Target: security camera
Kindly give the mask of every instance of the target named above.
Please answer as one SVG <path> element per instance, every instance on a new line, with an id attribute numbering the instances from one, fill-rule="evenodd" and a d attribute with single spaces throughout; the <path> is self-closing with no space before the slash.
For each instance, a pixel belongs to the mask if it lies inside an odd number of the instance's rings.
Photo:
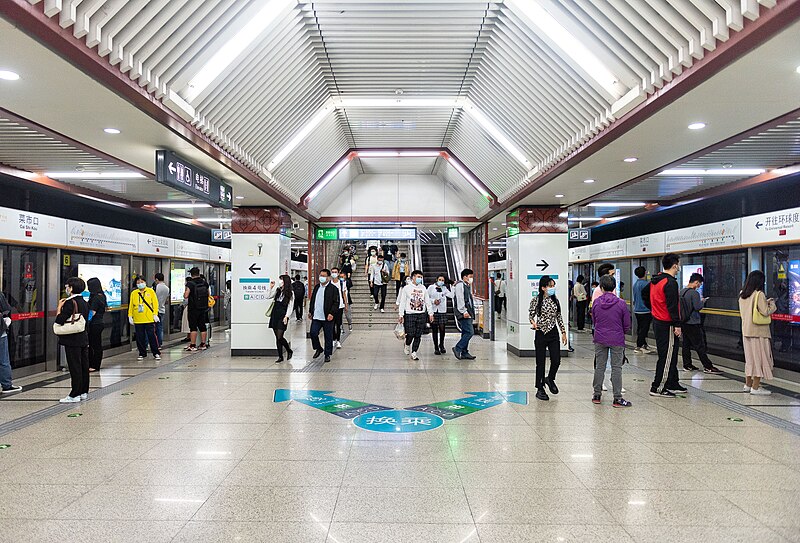
<path id="1" fill-rule="evenodd" d="M 292 227 L 295 231 L 296 230 L 300 228 L 300 226 L 299 222 L 293 222 Z"/>

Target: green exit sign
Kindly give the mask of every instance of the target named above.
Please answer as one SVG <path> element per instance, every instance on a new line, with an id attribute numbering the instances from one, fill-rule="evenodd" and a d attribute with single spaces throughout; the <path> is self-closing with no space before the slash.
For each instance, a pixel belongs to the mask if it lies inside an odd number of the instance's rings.
<path id="1" fill-rule="evenodd" d="M 451 239 L 455 239 L 459 238 L 460 234 L 460 232 L 459 227 L 448 227 L 448 238 Z"/>
<path id="2" fill-rule="evenodd" d="M 338 229 L 334 227 L 335 228 L 318 228 L 316 231 L 316 240 L 338 240 Z"/>

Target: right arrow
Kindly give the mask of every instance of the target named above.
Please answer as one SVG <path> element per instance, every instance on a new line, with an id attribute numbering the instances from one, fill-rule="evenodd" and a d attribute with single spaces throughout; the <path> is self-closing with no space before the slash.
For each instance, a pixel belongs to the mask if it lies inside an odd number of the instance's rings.
<path id="1" fill-rule="evenodd" d="M 470 396 L 462 398 L 407 408 L 407 410 L 424 412 L 434 414 L 444 419 L 449 420 L 508 402 L 523 405 L 528 405 L 528 393 L 524 391 L 508 391 L 506 392 L 465 392 Z"/>
<path id="2" fill-rule="evenodd" d="M 542 271 L 546 270 L 549 266 L 549 264 L 543 259 L 542 258 L 541 263 L 536 264 L 536 266 L 541 268 L 541 272 Z"/>

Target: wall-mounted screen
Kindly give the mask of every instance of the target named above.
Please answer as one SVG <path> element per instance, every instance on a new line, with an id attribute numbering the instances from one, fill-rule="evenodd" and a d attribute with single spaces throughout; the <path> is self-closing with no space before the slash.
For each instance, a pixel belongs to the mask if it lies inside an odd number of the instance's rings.
<path id="1" fill-rule="evenodd" d="M 703 276 L 703 265 L 694 264 L 692 265 L 686 265 L 682 266 L 681 277 L 682 287 L 687 287 L 691 276 L 693 273 L 697 273 Z M 703 297 L 703 285 L 702 283 L 698 289 L 697 289 L 701 297 Z"/>
<path id="2" fill-rule="evenodd" d="M 108 307 L 119 307 L 122 303 L 122 267 L 113 265 L 83 264 L 78 264 L 78 276 L 85 281 L 91 278 L 95 277 L 99 279 L 107 300 Z M 82 294 L 85 299 L 89 300 L 89 291 L 85 290 Z"/>
<path id="3" fill-rule="evenodd" d="M 412 227 L 406 228 L 338 228 L 338 239 L 343 240 L 376 240 L 380 241 L 389 240 L 415 240 L 417 237 L 417 229 Z"/>
<path id="4" fill-rule="evenodd" d="M 170 282 L 171 302 L 180 303 L 184 301 L 184 295 L 186 279 L 188 275 L 187 270 L 183 267 L 176 267 L 170 271 Z"/>
<path id="5" fill-rule="evenodd" d="M 793 260 L 788 263 L 788 269 L 789 268 L 787 277 L 789 289 L 789 308 L 792 321 L 795 323 L 800 321 L 800 260 Z"/>

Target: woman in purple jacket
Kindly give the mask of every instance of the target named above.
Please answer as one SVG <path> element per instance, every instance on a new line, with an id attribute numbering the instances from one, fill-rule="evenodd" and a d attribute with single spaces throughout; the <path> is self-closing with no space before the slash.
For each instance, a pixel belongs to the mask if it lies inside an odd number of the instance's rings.
<path id="1" fill-rule="evenodd" d="M 607 275 L 600 278 L 600 288 L 603 294 L 593 302 L 591 312 L 594 325 L 595 369 L 593 383 L 594 393 L 591 401 L 596 404 L 601 404 L 602 388 L 606 365 L 610 352 L 611 368 L 611 379 L 614 397 L 613 407 L 630 407 L 632 403 L 622 398 L 622 368 L 624 360 L 625 334 L 631 329 L 631 317 L 625 301 L 620 298 L 614 293 L 616 282 L 613 276 Z"/>

